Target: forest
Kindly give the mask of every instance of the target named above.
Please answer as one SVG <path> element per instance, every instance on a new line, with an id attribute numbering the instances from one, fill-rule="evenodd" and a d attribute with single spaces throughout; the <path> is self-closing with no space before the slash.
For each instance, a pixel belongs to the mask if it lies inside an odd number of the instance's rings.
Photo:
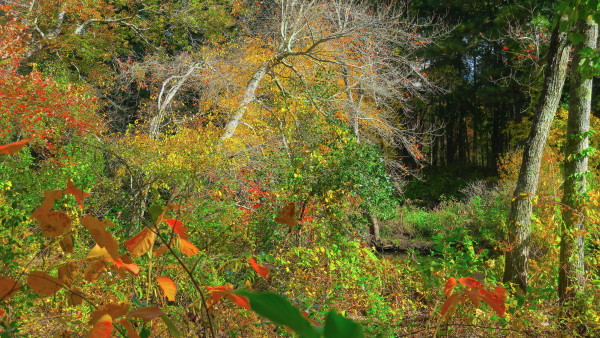
<path id="1" fill-rule="evenodd" d="M 593 94 L 598 92 L 600 0 L 0 0 L 0 337 L 481 337 L 600 336 L 600 137 L 600 103 Z"/>

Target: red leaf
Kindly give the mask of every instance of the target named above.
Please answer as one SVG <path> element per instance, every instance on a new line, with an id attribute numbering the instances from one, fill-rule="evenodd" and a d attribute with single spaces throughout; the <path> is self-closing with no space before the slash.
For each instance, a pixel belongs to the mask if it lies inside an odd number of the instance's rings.
<path id="1" fill-rule="evenodd" d="M 478 289 L 465 289 L 464 292 L 465 294 L 473 304 L 477 307 L 479 307 L 481 300 L 481 298 L 480 293 Z"/>
<path id="2" fill-rule="evenodd" d="M 83 203 L 84 197 L 89 197 L 90 195 L 89 193 L 85 193 L 80 189 L 76 188 L 70 179 L 67 183 L 67 187 L 68 188 L 63 191 L 64 194 L 72 194 L 76 199 L 78 203 L 78 206 L 82 209 L 84 208 Z"/>
<path id="3" fill-rule="evenodd" d="M 269 270 L 269 269 L 264 266 L 258 264 L 254 258 L 250 258 L 250 264 L 255 271 L 262 277 L 265 279 L 267 279 L 270 271 Z"/>
<path id="4" fill-rule="evenodd" d="M 450 277 L 446 283 L 444 287 L 444 292 L 447 298 L 450 294 L 452 294 L 452 292 L 457 283 L 455 278 L 454 277 Z"/>
<path id="5" fill-rule="evenodd" d="M 249 310 L 250 309 L 250 305 L 249 300 L 245 297 L 230 293 L 230 294 L 225 295 L 225 297 L 234 303 Z"/>
<path id="6" fill-rule="evenodd" d="M 462 301 L 460 294 L 451 294 L 446 300 L 442 306 L 441 310 L 441 314 L 446 318 L 448 318 L 454 311 L 459 302 Z"/>
<path id="7" fill-rule="evenodd" d="M 110 338 L 113 327 L 112 323 L 112 319 L 110 315 L 104 314 L 95 324 L 88 337 L 93 338 Z"/>
<path id="8" fill-rule="evenodd" d="M 233 286 L 231 285 L 224 285 L 222 286 L 214 286 L 216 287 L 203 286 L 203 288 L 207 289 L 211 295 L 211 304 L 208 304 L 208 308 L 209 307 L 215 304 L 225 295 L 229 293 L 233 290 Z"/>
<path id="9" fill-rule="evenodd" d="M 183 222 L 179 220 L 175 219 L 164 219 L 163 221 L 169 225 L 180 238 L 187 239 L 188 237 L 189 236 L 186 234 L 187 228 L 188 227 L 184 227 Z"/>
<path id="10" fill-rule="evenodd" d="M 210 307 L 218 302 L 221 298 L 225 297 L 234 303 L 248 309 L 250 308 L 250 304 L 247 298 L 237 295 L 230 293 L 234 290 L 232 285 L 223 285 L 221 286 L 217 286 L 213 287 L 205 286 L 201 287 L 206 289 L 210 292 L 211 296 L 211 300 L 210 304 L 207 304 L 207 307 Z"/>
<path id="11" fill-rule="evenodd" d="M 501 283 L 494 288 L 496 296 L 504 302 L 506 300 L 507 296 L 506 290 L 502 285 Z"/>
<path id="12" fill-rule="evenodd" d="M 475 279 L 471 277 L 462 277 L 457 281 L 463 285 L 473 289 L 476 289 L 483 288 L 483 284 L 482 284 Z"/>
<path id="13" fill-rule="evenodd" d="M 481 299 L 495 311 L 499 315 L 503 317 L 506 311 L 506 307 L 504 303 L 504 299 L 500 297 L 506 295 L 499 295 L 488 290 L 482 289 L 480 291 Z"/>
<path id="14" fill-rule="evenodd" d="M 0 154 L 5 154 L 9 155 L 14 154 L 21 150 L 25 145 L 26 144 L 32 140 L 27 138 L 17 142 L 11 143 L 4 145 L 0 145 Z"/>
<path id="15" fill-rule="evenodd" d="M 181 252 L 185 254 L 186 256 L 190 257 L 198 253 L 199 249 L 196 247 L 190 242 L 182 238 L 179 239 L 180 244 L 180 248 Z"/>
<path id="16" fill-rule="evenodd" d="M 162 276 L 157 276 L 156 278 L 158 282 L 160 287 L 161 287 L 166 298 L 170 301 L 175 301 L 176 289 L 176 287 L 174 283 L 170 278 Z"/>

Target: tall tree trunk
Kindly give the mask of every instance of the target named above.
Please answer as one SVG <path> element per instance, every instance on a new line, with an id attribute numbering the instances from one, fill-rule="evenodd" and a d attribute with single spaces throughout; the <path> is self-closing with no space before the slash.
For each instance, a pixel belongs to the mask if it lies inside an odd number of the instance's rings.
<path id="1" fill-rule="evenodd" d="M 171 76 L 163 82 L 161 90 L 159 94 L 157 106 L 158 113 L 154 116 L 150 122 L 149 132 L 151 139 L 156 139 L 160 133 L 161 124 L 164 118 L 167 109 L 178 92 L 183 85 L 199 65 L 199 63 L 195 63 L 190 66 L 185 74 L 181 76 Z M 177 83 L 168 89 L 166 87 L 169 82 L 175 79 L 179 79 Z"/>
<path id="2" fill-rule="evenodd" d="M 590 128 L 590 117 L 593 80 L 581 73 L 580 65 L 581 57 L 578 53 L 583 48 L 596 49 L 598 34 L 598 26 L 590 18 L 586 21 L 580 19 L 577 23 L 577 32 L 585 36 L 585 41 L 575 45 L 575 50 L 570 78 L 570 96 L 564 167 L 564 198 L 565 210 L 563 214 L 564 221 L 561 234 L 559 281 L 558 291 L 561 302 L 568 300 L 584 292 L 585 285 L 584 244 L 584 236 L 585 226 L 581 202 L 586 192 L 586 173 L 588 169 L 588 157 L 584 151 L 589 147 L 588 136 Z"/>
<path id="3" fill-rule="evenodd" d="M 511 248 L 506 255 L 503 281 L 516 283 L 525 293 L 528 281 L 528 265 L 531 233 L 530 224 L 532 212 L 532 201 L 537 189 L 542 155 L 553 119 L 561 96 L 566 74 L 566 66 L 568 62 L 570 47 L 566 34 L 559 31 L 560 22 L 552 33 L 550 47 L 548 52 L 544 86 L 537 106 L 534 120 L 526 143 L 516 188 L 513 194 L 508 222 L 508 237 Z"/>
<path id="4" fill-rule="evenodd" d="M 242 98 L 232 117 L 228 121 L 224 129 L 224 133 L 221 137 L 221 141 L 227 139 L 233 136 L 243 117 L 247 110 L 248 105 L 256 99 L 255 95 L 261 81 L 268 72 L 284 58 L 281 57 L 276 57 L 276 58 L 263 62 L 255 72 L 247 85 Z"/>

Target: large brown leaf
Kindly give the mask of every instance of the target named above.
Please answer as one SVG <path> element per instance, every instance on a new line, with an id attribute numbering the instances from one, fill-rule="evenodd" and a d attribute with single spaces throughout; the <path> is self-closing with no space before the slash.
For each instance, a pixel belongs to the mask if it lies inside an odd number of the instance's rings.
<path id="1" fill-rule="evenodd" d="M 66 263 L 58 267 L 58 278 L 63 281 L 65 285 L 71 287 L 73 282 L 74 282 L 77 272 L 78 269 L 77 264 L 73 263 Z"/>
<path id="2" fill-rule="evenodd" d="M 63 281 L 44 272 L 40 271 L 33 271 L 28 276 L 27 283 L 34 292 L 43 297 L 52 295 L 59 291 L 64 285 Z"/>
<path id="3" fill-rule="evenodd" d="M 0 300 L 6 300 L 16 293 L 19 289 L 19 286 L 15 280 L 8 278 L 0 276 Z"/>

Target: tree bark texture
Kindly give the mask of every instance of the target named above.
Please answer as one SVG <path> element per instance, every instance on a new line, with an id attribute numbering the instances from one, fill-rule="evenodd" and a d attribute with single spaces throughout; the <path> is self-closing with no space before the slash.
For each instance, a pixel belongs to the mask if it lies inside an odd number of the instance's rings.
<path id="1" fill-rule="evenodd" d="M 156 139 L 160 133 L 161 124 L 164 118 L 166 112 L 172 101 L 180 89 L 183 85 L 196 69 L 198 65 L 196 62 L 189 67 L 187 72 L 184 75 L 171 77 L 164 81 L 160 92 L 157 107 L 159 112 L 150 120 L 149 134 L 152 139 Z M 167 90 L 165 90 L 167 85 L 169 81 L 176 78 L 179 79 L 176 84 Z M 164 100 L 162 99 L 165 94 Z"/>
<path id="2" fill-rule="evenodd" d="M 233 115 L 226 124 L 223 135 L 221 136 L 221 140 L 225 140 L 233 136 L 243 117 L 247 110 L 249 104 L 255 100 L 256 96 L 256 92 L 264 76 L 276 65 L 281 62 L 282 58 L 276 58 L 263 62 L 253 75 L 246 87 L 242 99 L 239 104 Z"/>
<path id="3" fill-rule="evenodd" d="M 582 200 L 586 191 L 586 173 L 588 169 L 588 157 L 585 152 L 589 145 L 588 138 L 590 127 L 590 121 L 592 90 L 592 78 L 582 74 L 579 64 L 582 58 L 578 53 L 584 47 L 596 49 L 598 34 L 598 26 L 590 18 L 586 21 L 580 19 L 577 23 L 577 32 L 585 36 L 585 41 L 575 45 L 570 82 L 570 97 L 564 167 L 564 193 L 563 202 L 565 206 L 561 236 L 559 272 L 559 296 L 561 303 L 585 291 L 584 241 L 585 223 L 583 212 Z"/>
<path id="4" fill-rule="evenodd" d="M 513 194 L 508 222 L 508 230 L 509 250 L 506 255 L 503 281 L 516 283 L 525 293 L 528 281 L 528 265 L 530 246 L 532 205 L 532 201 L 537 189 L 542 156 L 551 125 L 560 100 L 566 75 L 566 67 L 569 58 L 570 46 L 566 33 L 559 32 L 559 25 L 556 26 L 552 34 L 545 73 L 545 82 L 536 109 L 534 120 L 525 146 L 516 188 Z"/>

